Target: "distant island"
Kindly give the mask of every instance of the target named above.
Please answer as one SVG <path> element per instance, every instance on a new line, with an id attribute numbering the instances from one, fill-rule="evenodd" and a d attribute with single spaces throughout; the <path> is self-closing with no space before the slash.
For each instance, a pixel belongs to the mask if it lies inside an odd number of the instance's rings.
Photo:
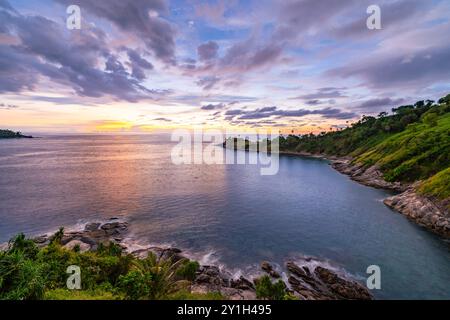
<path id="1" fill-rule="evenodd" d="M 0 139 L 4 139 L 21 138 L 33 138 L 32 136 L 24 135 L 20 132 L 15 132 L 11 130 L 4 130 L 0 129 Z"/>

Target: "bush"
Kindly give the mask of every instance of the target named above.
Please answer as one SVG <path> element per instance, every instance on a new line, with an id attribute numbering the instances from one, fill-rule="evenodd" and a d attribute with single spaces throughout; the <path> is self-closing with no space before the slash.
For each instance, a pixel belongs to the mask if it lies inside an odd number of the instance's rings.
<path id="1" fill-rule="evenodd" d="M 120 276 L 118 281 L 118 285 L 121 290 L 125 295 L 125 298 L 131 300 L 137 300 L 142 299 L 150 295 L 150 290 L 152 278 L 150 274 L 140 272 L 135 270 L 128 272 L 125 276 Z"/>
<path id="2" fill-rule="evenodd" d="M 61 242 L 63 238 L 64 234 L 64 229 L 62 226 L 54 235 L 50 237 L 50 243 L 53 244 L 61 244 Z"/>
<path id="3" fill-rule="evenodd" d="M 179 267 L 176 273 L 179 278 L 191 281 L 193 281 L 195 278 L 196 273 L 198 270 L 200 266 L 198 262 L 194 261 L 186 260 L 186 262 Z"/>
<path id="4" fill-rule="evenodd" d="M 261 299 L 276 300 L 284 300 L 286 293 L 286 287 L 283 281 L 279 280 L 275 283 L 272 283 L 271 278 L 267 275 L 255 280 L 256 290 L 256 294 L 257 298 Z"/>
<path id="5" fill-rule="evenodd" d="M 27 239 L 21 233 L 10 241 L 7 251 L 0 251 L 0 299 L 22 300 L 27 299 L 39 299 L 64 300 L 68 299 L 83 300 L 114 299 L 165 299 L 177 297 L 185 299 L 221 299 L 220 294 L 214 294 L 198 295 L 189 293 L 186 289 L 199 267 L 197 262 L 185 259 L 174 262 L 170 259 L 158 259 L 154 254 L 150 254 L 147 259 L 139 260 L 130 255 L 124 255 L 121 247 L 113 243 L 98 246 L 98 250 L 93 252 L 81 252 L 64 248 L 61 243 L 65 231 L 61 228 L 56 234 L 52 236 L 50 244 L 43 248 L 39 249 L 32 240 Z M 81 280 L 82 290 L 66 290 L 66 283 L 68 276 L 66 270 L 69 265 L 79 266 L 81 270 Z"/>
<path id="6" fill-rule="evenodd" d="M 43 265 L 32 261 L 23 252 L 14 251 L 0 254 L 0 299 L 13 300 L 32 300 L 43 299 L 45 284 L 44 278 Z"/>

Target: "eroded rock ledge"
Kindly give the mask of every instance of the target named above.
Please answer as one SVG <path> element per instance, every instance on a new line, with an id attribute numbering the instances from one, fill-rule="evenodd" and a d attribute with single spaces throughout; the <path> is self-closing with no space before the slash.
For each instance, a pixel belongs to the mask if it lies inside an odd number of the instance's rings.
<path id="1" fill-rule="evenodd" d="M 301 299 L 315 300 L 372 299 L 370 292 L 361 284 L 345 277 L 323 266 L 317 266 L 313 267 L 299 264 L 293 261 L 288 261 L 285 266 L 285 270 L 276 269 L 270 262 L 265 261 L 261 263 L 261 275 L 266 273 L 275 281 L 284 281 L 289 292 Z M 84 230 L 65 232 L 61 242 L 66 248 L 71 249 L 78 247 L 80 251 L 95 251 L 102 244 L 113 242 L 121 246 L 125 251 L 140 259 L 146 258 L 150 251 L 160 258 L 170 258 L 175 261 L 188 258 L 181 249 L 170 247 L 163 247 L 151 246 L 137 250 L 133 250 L 123 241 L 128 231 L 128 223 L 114 218 L 104 223 L 89 223 L 85 225 Z M 234 277 L 229 271 L 214 265 L 202 265 L 197 272 L 195 278 L 190 287 L 191 292 L 197 293 L 220 292 L 224 297 L 234 300 L 252 300 L 256 299 L 255 279 L 245 276 Z M 45 235 L 33 239 L 41 247 L 50 244 L 50 235 Z M 311 261 L 306 258 L 306 262 Z"/>
<path id="2" fill-rule="evenodd" d="M 365 185 L 377 188 L 393 190 L 394 191 L 401 192 L 405 191 L 408 187 L 408 185 L 402 184 L 399 182 L 388 182 L 384 180 L 382 173 L 377 166 L 366 168 L 361 165 L 351 163 L 351 160 L 347 159 L 342 159 L 338 160 L 334 160 L 331 165 L 335 169 L 340 172 L 349 176 L 353 180 Z"/>
<path id="3" fill-rule="evenodd" d="M 401 213 L 418 224 L 427 228 L 428 229 L 445 238 L 450 238 L 450 214 L 446 209 L 430 199 L 420 195 L 415 191 L 415 186 L 413 186 L 402 193 L 383 200 L 385 204 L 395 210 Z"/>

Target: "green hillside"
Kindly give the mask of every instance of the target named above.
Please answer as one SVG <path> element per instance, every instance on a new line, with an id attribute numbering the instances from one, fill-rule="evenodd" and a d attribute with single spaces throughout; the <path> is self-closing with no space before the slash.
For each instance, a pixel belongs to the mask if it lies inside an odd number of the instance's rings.
<path id="1" fill-rule="evenodd" d="M 375 165 L 379 167 L 387 181 L 414 182 L 420 180 L 424 180 L 419 190 L 427 195 L 434 196 L 440 199 L 447 199 L 450 195 L 450 94 L 436 102 L 430 100 L 420 101 L 412 105 L 407 105 L 392 109 L 392 114 L 381 113 L 376 117 L 364 116 L 361 120 L 342 130 L 333 132 L 324 132 L 318 135 L 310 135 L 280 137 L 280 151 L 304 152 L 340 156 L 352 156 L 354 162 L 368 167 Z"/>

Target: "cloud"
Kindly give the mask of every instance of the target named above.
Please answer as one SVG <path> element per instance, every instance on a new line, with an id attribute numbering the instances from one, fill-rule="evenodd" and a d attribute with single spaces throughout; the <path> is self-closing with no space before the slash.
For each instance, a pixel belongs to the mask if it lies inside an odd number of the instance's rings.
<path id="1" fill-rule="evenodd" d="M 225 106 L 225 104 L 221 103 L 217 104 L 211 104 L 205 105 L 200 108 L 203 110 L 216 110 L 223 109 Z"/>
<path id="2" fill-rule="evenodd" d="M 126 49 L 128 57 L 129 58 L 132 70 L 132 76 L 137 79 L 143 81 L 146 77 L 145 70 L 151 70 L 154 68 L 152 64 L 148 61 L 141 57 L 141 55 L 136 51 L 132 49 Z"/>
<path id="3" fill-rule="evenodd" d="M 194 8 L 195 13 L 197 16 L 202 18 L 209 22 L 217 24 L 223 23 L 224 19 L 224 15 L 227 7 L 233 4 L 233 1 L 227 0 L 220 0 L 214 3 L 208 3 L 208 2 L 196 4 Z"/>
<path id="4" fill-rule="evenodd" d="M 172 122 L 172 120 L 167 118 L 161 117 L 153 119 L 155 121 L 170 122 Z"/>
<path id="5" fill-rule="evenodd" d="M 86 10 L 98 17 L 103 18 L 111 22 L 122 31 L 130 33 L 134 35 L 145 43 L 146 47 L 160 59 L 168 63 L 175 63 L 175 31 L 171 24 L 160 16 L 168 12 L 168 7 L 165 0 L 114 0 L 102 1 L 80 0 L 55 0 L 66 6 L 74 4 L 79 5 L 84 10 Z"/>
<path id="6" fill-rule="evenodd" d="M 209 42 L 203 45 L 198 48 L 198 54 L 201 61 L 208 62 L 202 66 L 186 68 L 186 75 L 201 75 L 202 79 L 196 83 L 204 89 L 208 90 L 220 83 L 224 87 L 237 87 L 243 82 L 243 78 L 247 73 L 265 68 L 271 69 L 282 57 L 283 50 L 282 46 L 270 42 L 264 43 L 260 43 L 253 37 L 236 42 L 226 49 L 224 55 L 219 57 L 217 52 L 218 48 L 214 44 L 214 42 Z M 216 76 L 214 77 L 210 76 L 211 73 L 220 75 L 220 78 Z"/>
<path id="7" fill-rule="evenodd" d="M 249 71 L 273 64 L 282 54 L 282 47 L 275 44 L 270 43 L 260 46 L 253 44 L 251 38 L 250 40 L 237 43 L 228 49 L 224 57 L 220 60 L 219 65 L 220 67 L 237 71 Z"/>
<path id="8" fill-rule="evenodd" d="M 410 19 L 420 19 L 425 11 L 427 4 L 426 2 L 418 0 L 404 0 L 402 1 L 397 1 L 390 3 L 384 3 L 380 5 L 382 16 L 382 25 L 384 33 L 389 32 L 398 32 L 399 28 L 401 28 L 401 24 Z M 331 34 L 339 38 L 350 38 L 373 37 L 377 36 L 380 34 L 368 29 L 366 25 L 367 16 L 363 16 L 346 24 L 341 27 L 331 29 Z M 366 7 L 369 4 L 362 4 Z"/>
<path id="9" fill-rule="evenodd" d="M 345 10 L 351 7 L 358 1 L 352 0 L 348 0 L 344 1 L 340 0 L 329 0 L 325 1 L 309 0 L 288 0 L 282 2 L 280 7 L 279 7 L 277 19 L 278 25 L 273 37 L 277 41 L 293 40 L 308 33 L 310 31 L 316 29 L 323 29 L 330 24 L 333 18 L 341 14 Z"/>
<path id="10" fill-rule="evenodd" d="M 323 99 L 338 98 L 345 97 L 342 92 L 343 88 L 327 87 L 323 87 L 325 88 L 320 88 L 314 93 L 302 95 L 292 98 L 289 99 L 294 100 L 310 100 L 307 102 L 315 104 L 319 104 L 319 99 Z"/>
<path id="11" fill-rule="evenodd" d="M 201 87 L 205 90 L 209 90 L 213 88 L 220 80 L 220 78 L 216 76 L 204 76 L 206 77 L 201 77 L 197 82 L 196 80 L 196 84 Z"/>
<path id="12" fill-rule="evenodd" d="M 319 115 L 325 118 L 332 119 L 351 119 L 359 116 L 357 113 L 351 112 L 347 112 L 334 108 L 327 108 L 316 110 L 301 109 L 287 110 L 280 109 L 275 106 L 270 106 L 248 111 L 242 110 L 229 110 L 224 114 L 230 116 L 238 116 L 238 120 L 261 119 L 275 117 L 281 118 L 286 117 L 302 117 L 310 115 Z"/>
<path id="13" fill-rule="evenodd" d="M 0 0 L 0 8 L 2 8 L 6 10 L 7 11 L 12 12 L 16 12 L 15 10 L 10 4 L 7 0 Z"/>
<path id="14" fill-rule="evenodd" d="M 110 96 L 117 100 L 123 100 L 134 102 L 146 98 L 155 98 L 154 95 L 168 94 L 167 92 L 150 90 L 140 84 L 143 75 L 135 72 L 137 67 L 150 69 L 150 65 L 146 63 L 133 52 L 129 50 L 129 56 L 133 69 L 133 73 L 129 73 L 123 64 L 109 48 L 104 32 L 94 27 L 87 28 L 80 32 L 67 32 L 64 27 L 49 19 L 39 16 L 25 16 L 18 14 L 13 15 L 6 11 L 0 9 L 0 19 L 7 28 L 10 36 L 16 37 L 19 41 L 17 45 L 0 45 L 0 92 L 19 92 L 23 90 L 34 90 L 36 86 L 44 77 L 54 82 L 72 88 L 79 96 L 94 97 Z M 104 68 L 101 67 L 104 60 Z"/>
<path id="15" fill-rule="evenodd" d="M 245 113 L 245 111 L 240 109 L 233 109 L 231 110 L 227 110 L 225 113 L 225 115 L 232 116 L 243 114 Z"/>
<path id="16" fill-rule="evenodd" d="M 10 104 L 0 103 L 0 110 L 10 110 L 19 108 L 19 106 Z"/>
<path id="17" fill-rule="evenodd" d="M 387 56 L 375 56 L 370 59 L 364 59 L 357 63 L 353 62 L 343 67 L 333 69 L 328 72 L 328 75 L 341 78 L 357 77 L 363 80 L 365 86 L 373 88 L 388 88 L 425 87 L 435 83 L 449 78 L 450 62 L 450 44 L 424 49 L 416 52 L 405 59 L 405 54 L 397 54 L 393 53 Z"/>
<path id="18" fill-rule="evenodd" d="M 202 61 L 206 61 L 214 59 L 217 57 L 219 47 L 217 43 L 213 41 L 208 42 L 201 45 L 197 48 L 197 52 L 200 60 Z"/>
<path id="19" fill-rule="evenodd" d="M 376 98 L 367 100 L 357 106 L 356 108 L 361 110 L 374 111 L 382 109 L 380 108 L 386 109 L 400 104 L 404 102 L 405 100 L 401 98 L 399 99 L 394 99 L 387 97 L 385 98 Z"/>

